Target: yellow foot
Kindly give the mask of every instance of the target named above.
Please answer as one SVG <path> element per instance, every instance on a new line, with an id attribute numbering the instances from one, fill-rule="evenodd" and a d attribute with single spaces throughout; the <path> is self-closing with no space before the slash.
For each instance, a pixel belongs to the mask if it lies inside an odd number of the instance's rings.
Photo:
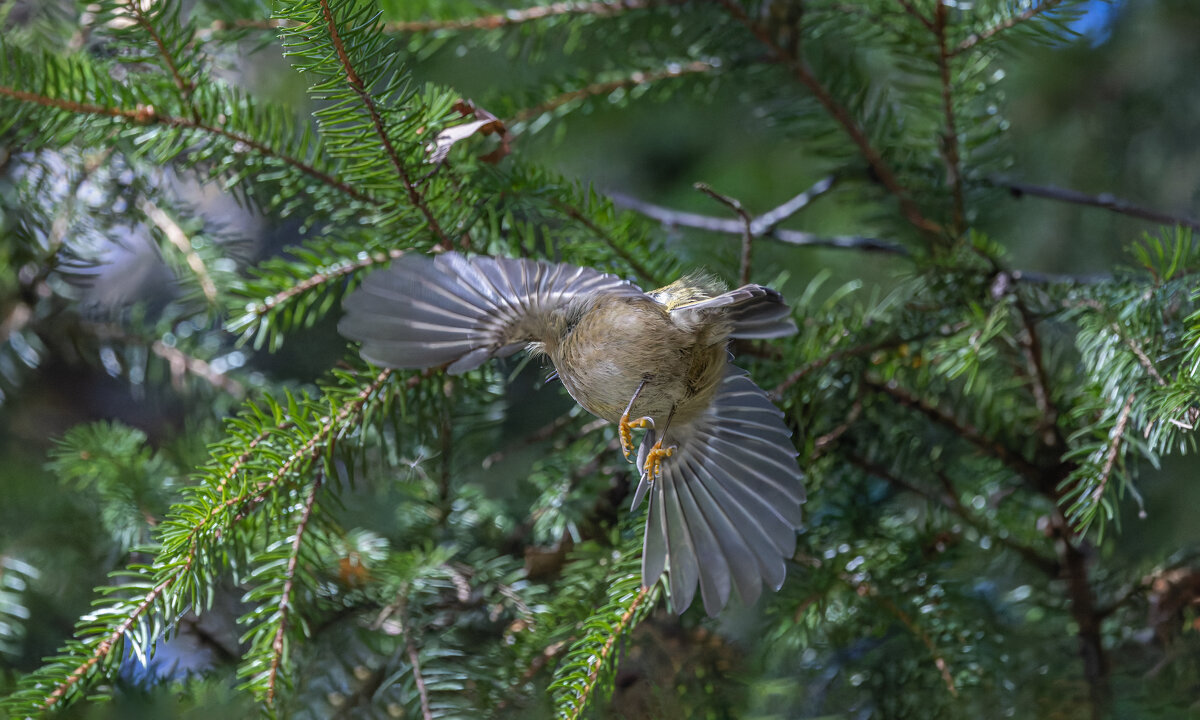
<path id="1" fill-rule="evenodd" d="M 633 462 L 632 457 L 633 450 L 632 433 L 632 429 L 637 428 L 648 428 L 653 426 L 653 418 L 645 416 L 632 421 L 629 420 L 628 411 L 622 415 L 618 424 L 618 428 L 621 447 L 627 462 Z"/>
<path id="2" fill-rule="evenodd" d="M 677 447 L 673 445 L 666 448 L 662 448 L 662 438 L 649 450 L 646 458 L 644 468 L 648 481 L 652 483 L 658 478 L 661 473 L 661 468 L 662 460 L 673 455 Z"/>

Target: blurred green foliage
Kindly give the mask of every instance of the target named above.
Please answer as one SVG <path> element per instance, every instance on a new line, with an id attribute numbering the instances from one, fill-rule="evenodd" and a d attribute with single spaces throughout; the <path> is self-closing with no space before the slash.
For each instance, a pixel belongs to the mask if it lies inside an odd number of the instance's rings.
<path id="1" fill-rule="evenodd" d="M 1200 339 L 1194 214 L 1200 186 L 1193 130 L 1200 10 L 1188 0 L 1131 3 L 896 0 L 639 1 L 534 5 L 467 1 L 8 2 L 0 2 L 0 703 L 7 716 L 120 717 L 617 717 L 692 718 L 1187 717 L 1196 711 L 1200 583 L 1193 475 Z M 808 524 L 781 591 L 708 620 L 696 607 L 677 618 L 659 586 L 639 586 L 640 510 L 629 511 L 631 474 L 608 427 L 594 422 L 528 362 L 514 357 L 460 377 L 368 369 L 333 331 L 340 301 L 362 276 L 402 251 L 438 248 L 558 259 L 615 272 L 651 288 L 699 265 L 735 282 L 745 242 L 734 213 L 693 188 L 700 181 L 737 200 L 759 221 L 810 187 L 821 186 L 752 240 L 750 277 L 783 289 L 801 326 L 796 338 L 734 349 L 787 414 L 808 479 Z M 488 114 L 498 122 L 450 144 L 442 162 L 429 161 L 440 132 Z M 1077 191 L 1117 212 L 1090 206 L 1053 188 Z"/>

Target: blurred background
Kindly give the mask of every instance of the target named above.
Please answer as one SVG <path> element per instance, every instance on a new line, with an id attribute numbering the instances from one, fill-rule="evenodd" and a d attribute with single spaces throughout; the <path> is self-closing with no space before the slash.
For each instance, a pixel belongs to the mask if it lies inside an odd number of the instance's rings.
<path id="1" fill-rule="evenodd" d="M 115 419 L 143 432 L 182 486 L 219 426 L 195 413 L 194 403 L 212 403 L 212 395 L 193 390 L 149 358 L 162 349 L 145 348 L 146 370 L 108 349 L 95 324 L 135 322 L 169 311 L 176 289 L 172 269 L 137 227 L 72 228 L 94 236 L 94 253 L 61 293 L 75 301 L 27 325 L 9 309 L 0 330 L 28 330 L 28 352 L 3 357 L 4 395 L 0 410 L 0 557 L 33 614 L 20 633 L 0 634 L 0 679 L 33 668 L 62 643 L 108 573 L 125 557 L 96 516 L 97 500 L 87 484 L 65 484 L 49 468 L 56 439 L 85 420 Z M 1200 4 L 1192 0 L 1091 2 L 1073 23 L 1077 37 L 1048 46 L 1030 44 L 1006 59 L 1002 88 L 1011 159 L 996 183 L 1066 188 L 1093 196 L 1107 194 L 1175 216 L 1200 217 L 1200 41 Z M 713 88 L 699 80 L 692 103 L 686 95 L 607 108 L 603 101 L 517 139 L 514 151 L 609 192 L 665 208 L 730 219 L 729 211 L 692 187 L 699 181 L 741 201 L 753 214 L 772 209 L 825 177 L 830 169 L 821 159 L 806 157 L 788 130 L 745 112 L 754 102 L 731 87 Z M 1008 248 L 1010 265 L 1024 271 L 1085 277 L 1131 263 L 1124 248 L 1157 225 L 1107 210 L 1015 192 L 973 217 L 974 225 Z M 1140 485 L 1147 519 L 1139 519 L 1136 503 L 1129 502 L 1121 525 L 1122 543 L 1105 545 L 1109 563 L 1123 567 L 1197 540 L 1195 463 L 1177 462 L 1144 474 Z M 294 337 L 279 354 L 254 351 L 228 338 L 211 348 L 209 372 L 237 384 L 242 395 L 265 382 L 305 386 L 326 373 L 347 352 L 330 319 Z M 882 296 L 904 276 L 906 264 L 893 256 L 824 249 L 799 249 L 765 240 L 755 248 L 756 279 L 799 293 L 819 273 L 830 274 L 829 288 L 853 281 Z M 532 84 L 544 66 L 514 64 L 505 54 L 460 38 L 446 41 L 410 60 L 418 78 L 457 87 L 468 98 L 486 97 L 494 88 Z M 156 182 L 177 184 L 247 264 L 272 256 L 299 239 L 300 229 L 266 222 L 224 193 L 164 170 Z M 284 103 L 307 106 L 304 78 L 290 71 L 278 48 L 248 37 L 224 64 L 233 79 Z M 237 636 L 218 611 L 170 647 L 155 671 L 170 672 L 217 663 L 237 654 Z M 815 202 L 783 226 L 812 233 L 889 239 L 852 196 Z M 737 276 L 738 236 L 663 226 L 668 249 L 731 280 Z M 523 403 L 539 377 L 532 371 L 514 383 L 501 447 L 570 406 L 563 394 L 544 390 L 535 402 Z M 86 178 L 74 172 L 40 179 L 49 194 L 72 204 L 113 202 L 120 172 Z M 0 147 L 0 196 L 31 180 L 20 147 Z M 38 3 L 9 2 L 8 27 L 36 21 L 47 10 Z M 0 232 L 15 232 L 23 221 L 6 201 Z M 167 715 L 169 703 L 159 698 L 138 712 Z M 130 710 L 74 709 L 95 718 Z M 1130 633 L 1154 632 L 1152 617 Z M 639 702 L 635 691 L 624 698 L 632 708 Z"/>

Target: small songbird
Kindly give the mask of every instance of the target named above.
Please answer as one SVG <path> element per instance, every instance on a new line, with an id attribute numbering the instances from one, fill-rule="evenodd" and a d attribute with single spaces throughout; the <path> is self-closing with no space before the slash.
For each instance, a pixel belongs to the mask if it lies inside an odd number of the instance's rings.
<path id="1" fill-rule="evenodd" d="M 753 283 L 728 292 L 719 280 L 696 273 L 649 293 L 615 276 L 587 268 L 529 260 L 407 252 L 386 269 L 372 274 L 346 301 L 340 333 L 362 343 L 361 354 L 369 362 L 393 368 L 445 367 L 452 374 L 470 371 L 492 357 L 506 357 L 524 348 L 549 357 L 569 394 L 590 413 L 615 423 L 627 460 L 632 456 L 632 428 L 647 428 L 636 457 L 641 476 L 633 501 L 634 509 L 650 494 L 642 559 L 643 585 L 651 585 L 667 570 L 670 597 L 677 613 L 689 607 L 699 583 L 706 613 L 714 616 L 726 605 L 733 587 L 747 606 L 758 600 L 763 582 L 778 591 L 786 572 L 785 559 L 793 555 L 805 493 L 795 451 L 781 413 L 743 371 L 729 363 L 729 338 L 775 338 L 797 332 L 780 293 Z"/>

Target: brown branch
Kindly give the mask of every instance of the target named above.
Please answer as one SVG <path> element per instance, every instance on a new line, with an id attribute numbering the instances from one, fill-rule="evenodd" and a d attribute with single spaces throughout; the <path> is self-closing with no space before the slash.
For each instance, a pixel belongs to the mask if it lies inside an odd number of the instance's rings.
<path id="1" fill-rule="evenodd" d="M 1200 220 L 1191 217 L 1173 215 L 1140 206 L 1107 193 L 1091 195 L 1074 190 L 1052 186 L 1041 186 L 1000 179 L 990 179 L 989 184 L 1008 189 L 1014 197 L 1018 199 L 1028 196 L 1038 197 L 1067 203 L 1099 208 L 1113 212 L 1165 225 L 1182 226 L 1200 231 Z"/>
<path id="2" fill-rule="evenodd" d="M 787 203 L 760 216 L 754 223 L 755 235 L 794 245 L 853 250 L 905 256 L 909 255 L 908 250 L 901 245 L 877 239 L 858 236 L 822 236 L 806 232 L 769 226 L 765 223 L 775 219 L 773 213 L 781 209 L 786 209 Z M 739 235 L 743 232 L 740 221 L 677 210 L 657 205 L 617 192 L 607 192 L 608 196 L 616 207 L 634 211 L 669 227 L 687 227 L 716 232 Z M 792 200 L 805 197 L 804 192 Z"/>
<path id="3" fill-rule="evenodd" d="M 941 144 L 941 150 L 946 167 L 947 184 L 950 188 L 953 202 L 952 233 L 957 237 L 965 231 L 965 202 L 962 181 L 962 171 L 955 117 L 952 98 L 951 56 L 948 51 L 946 33 L 949 10 L 944 0 L 938 0 L 932 29 L 938 41 L 938 59 L 945 129 Z"/>
<path id="4" fill-rule="evenodd" d="M 750 214 L 737 199 L 718 193 L 705 183 L 695 183 L 694 188 L 729 208 L 740 217 L 743 228 L 739 280 L 742 285 L 749 284 L 753 235 L 753 218 Z"/>
<path id="5" fill-rule="evenodd" d="M 1038 424 L 1038 429 L 1043 445 L 1049 448 L 1065 447 L 1066 443 L 1057 424 L 1059 412 L 1052 400 L 1049 377 L 1044 364 L 1042 347 L 1034 316 L 1014 285 L 1012 295 L 1015 307 L 1024 327 L 1024 333 L 1018 335 L 1017 340 L 1020 346 L 1032 387 L 1033 397 L 1040 416 Z"/>
<path id="6" fill-rule="evenodd" d="M 414 33 L 435 31 L 484 30 L 497 29 L 557 16 L 590 15 L 601 17 L 611 17 L 630 10 L 643 9 L 658 6 L 682 4 L 682 0 L 609 0 L 605 1 L 576 3 L 557 2 L 546 5 L 538 5 L 511 10 L 505 13 L 472 18 L 458 18 L 447 20 L 398 21 L 384 23 L 384 32 L 410 32 Z"/>
<path id="7" fill-rule="evenodd" d="M 322 474 L 318 473 L 314 481 L 296 528 L 284 576 L 284 583 L 277 610 L 279 617 L 279 624 L 272 642 L 272 658 L 268 671 L 266 701 L 268 705 L 272 705 L 275 696 L 278 673 L 284 659 L 284 644 L 291 604 L 291 596 L 294 586 L 303 538 L 312 516 L 317 495 L 322 485 Z"/>
<path id="8" fill-rule="evenodd" d="M 1061 0 L 1045 0 L 1031 7 L 1019 15 L 1007 19 L 992 27 L 971 35 L 959 44 L 951 54 L 955 55 L 965 52 L 981 42 L 988 40 L 999 33 L 1031 19 L 1041 13 L 1053 8 L 1061 2 Z"/>
<path id="9" fill-rule="evenodd" d="M 412 634 L 407 615 L 406 602 L 402 602 L 399 610 L 400 626 L 405 638 L 405 648 L 412 670 L 414 680 L 418 693 L 422 710 L 422 720 L 433 720 L 429 695 L 421 669 L 420 661 L 415 645 L 412 640 Z"/>
<path id="10" fill-rule="evenodd" d="M 577 720 L 586 706 L 588 699 L 597 682 L 605 660 L 609 657 L 618 638 L 622 636 L 639 607 L 649 596 L 655 585 L 640 587 L 636 596 L 620 619 L 609 631 L 609 636 L 600 652 L 592 656 L 589 661 L 591 669 L 589 676 L 574 701 L 571 713 L 567 716 L 568 720 Z"/>
<path id="11" fill-rule="evenodd" d="M 250 312 L 256 316 L 261 317 L 267 314 L 283 303 L 294 297 L 326 283 L 333 281 L 369 266 L 386 262 L 400 257 L 407 249 L 393 249 L 386 252 L 380 252 L 354 262 L 340 265 L 332 269 L 317 273 L 299 282 L 285 290 L 270 296 L 251 308 Z"/>
<path id="12" fill-rule="evenodd" d="M 203 260 L 194 248 L 183 228 L 167 213 L 150 200 L 145 198 L 140 205 L 143 214 L 156 226 L 183 257 L 197 280 L 203 294 L 210 305 L 215 306 L 218 301 L 216 286 Z"/>
<path id="13" fill-rule="evenodd" d="M 1023 477 L 1030 479 L 1038 479 L 1042 473 L 1038 467 L 1000 442 L 988 437 L 972 424 L 955 416 L 951 413 L 931 404 L 901 388 L 895 381 L 882 382 L 867 377 L 864 381 L 865 386 L 890 397 L 900 404 L 918 411 L 936 423 L 947 428 L 988 455 L 1002 462 Z"/>
<path id="14" fill-rule="evenodd" d="M 536 106 L 520 111 L 504 123 L 510 127 L 514 124 L 525 122 L 572 102 L 600 95 L 607 95 L 619 89 L 625 89 L 692 74 L 712 72 L 718 68 L 709 63 L 701 61 L 694 61 L 656 71 L 636 71 L 626 78 L 612 81 L 592 83 L 582 88 L 560 94 Z"/>
<path id="15" fill-rule="evenodd" d="M 380 388 L 393 371 L 386 368 L 349 403 L 341 409 L 335 419 L 328 420 L 299 451 L 284 461 L 269 479 L 243 494 L 229 498 L 217 504 L 191 528 L 188 534 L 187 560 L 156 585 L 116 629 L 97 644 L 91 655 L 72 670 L 63 681 L 57 684 L 47 694 L 42 704 L 48 710 L 63 700 L 72 687 L 84 679 L 94 666 L 108 656 L 117 642 L 123 638 L 143 614 L 171 587 L 190 571 L 196 560 L 201 533 L 225 510 L 240 503 L 249 503 L 260 497 L 289 475 L 296 458 L 314 450 L 318 440 L 362 410 L 368 398 Z M 232 517 L 231 527 L 246 516 L 243 512 Z M 409 381 L 410 385 L 424 376 L 415 375 Z M 244 461 L 240 457 L 235 466 Z"/>
<path id="16" fill-rule="evenodd" d="M 149 35 L 156 46 L 160 55 L 182 96 L 186 99 L 194 89 L 190 80 L 182 75 L 172 55 L 166 46 L 165 42 L 152 23 L 143 8 L 143 3 L 139 0 L 127 0 L 127 10 L 141 28 Z"/>
<path id="17" fill-rule="evenodd" d="M 907 13 L 918 20 L 924 27 L 932 32 L 936 32 L 934 24 L 932 21 L 921 13 L 913 6 L 909 0 L 897 0 Z"/>
<path id="18" fill-rule="evenodd" d="M 929 652 L 949 693 L 954 697 L 958 697 L 958 692 L 947 664 L 942 653 L 938 650 L 931 636 L 913 620 L 911 616 L 902 609 L 892 600 L 882 595 L 870 583 L 857 581 L 851 576 L 843 574 L 839 578 L 861 597 L 869 597 L 877 602 L 898 619 L 915 636 L 919 639 Z"/>
<path id="19" fill-rule="evenodd" d="M 874 352 L 898 347 L 914 341 L 916 339 L 893 339 L 880 342 L 862 344 L 834 352 L 809 362 L 794 371 L 782 382 L 773 389 L 770 394 L 773 400 L 778 400 L 783 392 L 812 372 L 820 369 L 833 362 L 848 358 L 869 354 Z"/>
<path id="20" fill-rule="evenodd" d="M 1119 455 L 1120 447 L 1127 430 L 1129 418 L 1137 394 L 1131 393 L 1127 398 L 1119 414 L 1113 430 L 1110 436 L 1110 443 L 1098 484 L 1091 494 L 1091 500 L 1096 503 L 1102 498 Z"/>
<path id="21" fill-rule="evenodd" d="M 20 101 L 79 114 L 96 115 L 125 120 L 142 125 L 160 124 L 171 127 L 195 130 L 227 139 L 237 144 L 253 150 L 262 156 L 274 158 L 361 202 L 376 206 L 383 205 L 382 201 L 360 191 L 349 184 L 299 159 L 278 151 L 252 137 L 195 119 L 160 114 L 153 106 L 139 104 L 135 109 L 111 107 L 46 96 L 0 85 L 0 94 Z"/>
<path id="22" fill-rule="evenodd" d="M 600 238 L 631 268 L 645 281 L 655 286 L 661 285 L 661 280 L 653 273 L 621 247 L 610 234 L 598 226 L 579 209 L 557 198 L 550 198 L 550 202 L 558 209 L 587 228 L 594 234 Z"/>
<path id="23" fill-rule="evenodd" d="M 438 246 L 443 250 L 450 250 L 452 245 L 424 198 L 418 191 L 393 143 L 373 98 L 355 69 L 342 41 L 328 0 L 320 0 L 321 9 L 325 19 L 330 38 L 346 77 L 346 81 L 358 96 L 373 125 L 376 134 L 382 144 L 384 152 L 396 171 L 408 195 L 410 203 L 424 215 L 430 229 L 439 239 Z"/>
<path id="24" fill-rule="evenodd" d="M 213 387 L 224 391 L 236 398 L 243 398 L 246 392 L 245 387 L 238 381 L 221 372 L 214 370 L 211 364 L 199 358 L 189 355 L 178 348 L 166 345 L 160 340 L 154 340 L 149 347 L 155 356 L 167 361 L 171 373 L 173 385 L 180 386 L 184 374 L 190 374 L 203 380 Z"/>
<path id="25" fill-rule="evenodd" d="M 798 81 L 805 86 L 851 139 L 871 168 L 875 176 L 898 201 L 903 215 L 913 226 L 930 235 L 939 236 L 945 231 L 940 225 L 924 217 L 881 154 L 873 147 L 865 132 L 858 124 L 846 107 L 837 102 L 827 88 L 818 80 L 810 67 L 801 59 L 790 54 L 775 41 L 768 29 L 752 20 L 735 0 L 717 0 L 734 18 L 749 30 L 780 63 L 787 67 Z"/>
<path id="26" fill-rule="evenodd" d="M 1118 322 L 1111 322 L 1109 327 L 1114 333 L 1119 338 L 1128 346 L 1144 369 L 1159 386 L 1165 386 L 1167 382 L 1156 367 L 1145 351 L 1136 340 L 1125 333 Z M 1093 299 L 1085 299 L 1072 303 L 1076 306 L 1088 307 L 1109 320 L 1108 309 L 1101 303 Z"/>

